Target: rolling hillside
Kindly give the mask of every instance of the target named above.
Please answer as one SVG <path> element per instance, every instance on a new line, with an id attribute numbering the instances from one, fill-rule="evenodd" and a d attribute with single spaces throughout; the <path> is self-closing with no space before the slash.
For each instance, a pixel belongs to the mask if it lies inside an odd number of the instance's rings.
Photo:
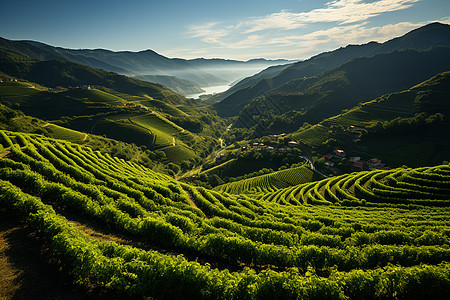
<path id="1" fill-rule="evenodd" d="M 271 74 L 262 78 L 255 77 L 260 82 L 256 82 L 250 78 L 242 81 L 248 81 L 240 89 L 236 90 L 230 95 L 227 91 L 227 96 L 220 102 L 214 105 L 215 108 L 221 116 L 237 116 L 241 109 L 262 93 L 267 93 L 272 90 L 295 79 L 301 80 L 306 77 L 312 77 L 337 67 L 355 58 L 362 57 L 369 57 L 380 54 L 384 54 L 405 49 L 426 50 L 436 46 L 450 47 L 450 26 L 445 24 L 437 23 L 433 23 L 412 31 L 400 37 L 381 43 L 372 42 L 362 45 L 351 45 L 329 52 L 325 52 L 304 61 L 298 62 L 286 68 L 282 68 L 275 74 Z"/>
<path id="2" fill-rule="evenodd" d="M 321 148 L 326 141 L 336 141 L 329 146 L 346 149 L 353 156 L 378 157 L 389 164 L 395 166 L 400 166 L 404 164 L 411 166 L 420 166 L 440 163 L 448 158 L 450 154 L 450 146 L 447 137 L 447 133 L 450 128 L 449 118 L 450 114 L 450 107 L 447 100 L 450 96 L 450 72 L 444 72 L 405 91 L 385 95 L 374 100 L 359 105 L 348 111 L 327 119 L 312 127 L 293 134 L 293 137 L 302 141 L 307 145 L 313 148 Z M 350 125 L 354 128 L 349 130 Z"/>
<path id="3" fill-rule="evenodd" d="M 382 54 L 367 58 L 357 58 L 338 67 L 314 77 L 292 80 L 273 90 L 268 95 L 262 95 L 254 100 L 241 112 L 238 120 L 233 126 L 240 127 L 251 127 L 258 123 L 269 130 L 266 134 L 271 134 L 269 125 L 274 116 L 294 111 L 298 112 L 295 122 L 298 129 L 304 122 L 313 123 L 319 122 L 325 118 L 339 114 L 342 110 L 352 108 L 360 102 L 364 102 L 387 93 L 405 90 L 439 73 L 449 70 L 450 66 L 450 48 L 437 47 L 427 51 L 406 50 L 393 52 L 388 54 Z M 295 129 L 294 122 L 289 121 L 287 125 L 280 128 L 274 129 L 275 133 L 285 132 L 289 129 Z"/>
<path id="4" fill-rule="evenodd" d="M 49 70 L 46 76 L 58 78 L 63 82 L 65 78 L 59 78 L 62 73 L 71 78 L 65 86 L 47 87 L 34 82 L 4 74 L 5 81 L 0 83 L 0 102 L 16 110 L 20 109 L 25 115 L 56 124 L 47 128 L 54 128 L 58 125 L 88 134 L 99 135 L 127 143 L 131 143 L 150 151 L 162 150 L 170 161 L 179 163 L 193 159 L 197 159 L 201 155 L 205 157 L 213 151 L 217 145 L 216 139 L 208 135 L 224 126 L 211 111 L 163 87 L 148 83 L 144 83 L 154 87 L 161 87 L 156 94 L 147 95 L 145 88 L 138 92 L 133 88 L 118 91 L 108 87 L 110 82 L 104 71 L 97 70 L 101 80 L 105 80 L 107 86 L 87 85 L 71 87 L 69 83 L 80 78 L 85 81 L 89 76 L 82 73 L 72 72 L 71 63 L 53 61 L 59 65 L 56 70 Z M 17 72 L 25 76 L 29 70 L 20 70 L 19 66 L 31 66 L 35 63 L 42 63 L 33 61 L 28 58 L 9 52 L 5 59 L 10 65 L 18 68 Z M 41 128 L 26 131 L 33 132 L 45 129 Z M 78 65 L 82 70 L 91 68 Z M 21 125 L 7 129 L 24 127 Z M 62 132 L 59 128 L 56 132 Z M 127 77 L 115 74 L 120 77 Z"/>
<path id="5" fill-rule="evenodd" d="M 22 78 L 43 85 L 53 88 L 60 86 L 62 87 L 90 85 L 106 87 L 121 92 L 136 95 L 147 95 L 156 99 L 163 100 L 170 103 L 183 103 L 187 100 L 182 96 L 161 85 L 139 80 L 110 72 L 67 61 L 52 60 L 48 61 L 37 61 L 28 57 L 12 52 L 0 49 L 0 71 L 1 71 L 13 77 Z"/>
<path id="6" fill-rule="evenodd" d="M 372 295 L 381 298 L 393 297 L 419 299 L 425 296 L 440 300 L 450 288 L 449 213 L 450 166 L 444 165 L 434 167 L 357 173 L 292 187 L 256 197 L 215 192 L 181 183 L 139 165 L 93 151 L 89 148 L 40 136 L 0 130 L 0 140 L 3 150 L 11 153 L 0 158 L 0 208 L 5 212 L 16 215 L 23 223 L 15 223 L 18 229 L 25 227 L 33 233 L 21 240 L 13 239 L 0 250 L 2 256 L 10 257 L 12 248 L 19 248 L 30 240 L 45 247 L 49 266 L 53 266 L 78 286 L 84 287 L 85 296 L 94 297 L 107 293 L 120 297 L 136 297 L 200 299 L 260 299 L 264 298 L 291 299 L 360 299 Z M 11 297 L 35 283 L 48 284 L 43 278 L 23 271 L 28 280 L 18 285 L 22 277 L 6 277 L 17 271 L 17 265 L 5 264 L 2 258 L 1 297 Z M 35 289 L 34 297 L 44 296 L 42 289 Z M 31 260 L 28 270 L 38 267 Z"/>
<path id="7" fill-rule="evenodd" d="M 444 165 L 435 167 L 425 167 L 414 169 L 402 168 L 386 171 L 380 170 L 352 173 L 326 179 L 319 181 L 296 186 L 261 195 L 260 199 L 281 203 L 331 205 L 337 203 L 348 205 L 380 206 L 380 204 L 393 205 L 449 206 L 450 195 L 449 166 Z"/>

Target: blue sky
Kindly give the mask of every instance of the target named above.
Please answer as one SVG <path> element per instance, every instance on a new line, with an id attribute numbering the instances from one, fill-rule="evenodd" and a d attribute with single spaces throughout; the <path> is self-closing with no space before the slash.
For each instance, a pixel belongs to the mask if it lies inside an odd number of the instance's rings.
<path id="1" fill-rule="evenodd" d="M 138 0 L 118 1 L 114 0 L 104 1 L 57 1 L 53 0 L 31 1 L 14 0 L 3 3 L 0 12 L 0 36 L 8 39 L 19 40 L 23 39 L 40 41 L 51 45 L 77 49 L 81 48 L 137 51 L 151 49 L 169 57 L 192 58 L 198 57 L 239 59 L 244 60 L 263 57 L 273 59 L 277 58 L 304 59 L 321 52 L 331 50 L 345 45 L 387 40 L 434 21 L 450 24 L 450 0 L 279 0 L 275 1 L 257 0 L 241 1 L 185 0 L 144 1 Z"/>

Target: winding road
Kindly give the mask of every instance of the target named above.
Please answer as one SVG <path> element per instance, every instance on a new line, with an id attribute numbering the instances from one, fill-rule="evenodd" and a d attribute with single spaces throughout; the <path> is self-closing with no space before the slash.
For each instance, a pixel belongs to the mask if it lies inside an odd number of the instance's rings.
<path id="1" fill-rule="evenodd" d="M 299 156 L 302 158 L 308 161 L 310 165 L 311 170 L 315 172 L 325 178 L 329 177 L 325 175 L 317 170 L 313 164 L 313 162 L 309 157 L 305 156 Z"/>

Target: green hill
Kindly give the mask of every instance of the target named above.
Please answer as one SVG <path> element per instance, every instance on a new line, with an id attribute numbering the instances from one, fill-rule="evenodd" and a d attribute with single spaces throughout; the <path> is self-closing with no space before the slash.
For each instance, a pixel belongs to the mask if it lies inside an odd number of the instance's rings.
<path id="1" fill-rule="evenodd" d="M 16 132 L 0 131 L 0 144 L 9 154 L 0 158 L 0 199 L 1 219 L 0 238 L 10 240 L 2 245 L 1 267 L 2 297 L 11 297 L 18 292 L 44 298 L 46 290 L 33 288 L 33 284 L 40 282 L 40 287 L 56 283 L 75 282 L 87 297 L 97 298 L 104 294 L 116 297 L 206 299 L 260 299 L 278 297 L 282 299 L 358 299 L 374 296 L 381 298 L 442 298 L 450 288 L 449 211 L 450 165 L 414 169 L 400 169 L 357 173 L 292 187 L 256 197 L 245 195 L 231 195 L 188 185 L 146 168 L 75 144 Z M 27 268 L 23 270 L 8 262 L 18 249 L 23 249 L 30 241 L 43 250 L 36 257 L 52 257 L 44 262 L 50 269 L 38 264 L 38 259 L 27 261 Z M 42 275 L 43 270 L 54 269 L 54 280 L 47 282 Z M 27 231 L 23 238 L 11 239 L 10 228 L 15 228 L 16 233 Z M 18 284 L 14 276 L 23 271 L 28 280 Z"/>
<path id="2" fill-rule="evenodd" d="M 450 129 L 449 117 L 450 113 L 450 105 L 446 100 L 450 95 L 450 71 L 438 75 L 403 92 L 388 94 L 374 100 L 359 105 L 348 111 L 327 119 L 308 129 L 294 133 L 293 137 L 313 148 L 318 149 L 322 148 L 327 141 L 331 142 L 330 147 L 339 147 L 345 149 L 352 156 L 377 157 L 393 166 L 400 166 L 405 164 L 409 166 L 417 166 L 440 163 L 448 158 L 450 151 L 449 141 L 445 137 Z M 349 126 L 354 126 L 354 130 L 349 130 Z"/>
<path id="3" fill-rule="evenodd" d="M 183 103 L 187 100 L 182 96 L 161 85 L 155 84 L 118 74 L 67 61 L 54 60 L 44 61 L 37 61 L 22 55 L 0 49 L 0 71 L 15 77 L 21 78 L 54 88 L 61 86 L 63 87 L 89 85 L 110 88 L 117 91 L 134 95 L 147 95 L 156 99 L 163 100 L 170 103 Z"/>
<path id="4" fill-rule="evenodd" d="M 6 82 L 0 84 L 0 102 L 15 109 L 19 109 L 24 113 L 34 118 L 45 120 L 43 124 L 47 122 L 89 134 L 101 135 L 115 140 L 142 146 L 151 151 L 163 150 L 171 161 L 179 163 L 185 160 L 196 159 L 200 155 L 207 156 L 217 145 L 216 139 L 209 136 L 210 132 L 214 132 L 223 126 L 215 115 L 205 107 L 201 107 L 195 103 L 185 102 L 176 105 L 152 98 L 148 95 L 141 96 L 128 94 L 103 87 L 96 88 L 89 86 L 66 88 L 62 87 L 54 88 L 48 88 L 35 83 L 20 79 L 16 82 Z M 25 132 L 36 132 L 44 129 L 40 128 L 33 128 Z M 21 125 L 17 127 L 7 127 L 7 129 L 21 128 Z M 53 132 L 50 136 L 58 137 Z M 175 147 L 169 150 L 165 147 Z"/>
<path id="5" fill-rule="evenodd" d="M 256 193 L 262 192 L 265 193 L 275 191 L 282 188 L 307 182 L 312 181 L 314 177 L 314 172 L 305 166 L 292 168 L 246 179 L 228 183 L 215 187 L 214 190 L 221 191 L 233 194 Z"/>
<path id="6" fill-rule="evenodd" d="M 258 97 L 242 110 L 234 126 L 239 127 L 250 127 L 257 125 L 267 130 L 265 134 L 286 132 L 301 127 L 304 122 L 315 123 L 339 113 L 344 109 L 352 108 L 360 102 L 364 102 L 387 93 L 404 90 L 450 68 L 450 48 L 442 48 L 438 47 L 427 51 L 421 51 L 407 50 L 378 55 L 368 58 L 357 58 L 334 69 L 313 77 L 293 80 L 273 90 L 269 94 Z M 270 125 L 276 115 L 282 115 L 296 110 L 296 119 L 287 118 L 286 122 L 274 126 Z M 283 115 L 278 120 L 282 121 Z"/>

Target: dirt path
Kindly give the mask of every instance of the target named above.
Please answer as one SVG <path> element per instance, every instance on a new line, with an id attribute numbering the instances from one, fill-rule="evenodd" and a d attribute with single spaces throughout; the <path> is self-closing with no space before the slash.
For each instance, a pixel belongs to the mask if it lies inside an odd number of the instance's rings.
<path id="1" fill-rule="evenodd" d="M 6 151 L 0 154 L 0 158 L 2 158 L 8 156 L 11 152 L 10 151 Z"/>
<path id="2" fill-rule="evenodd" d="M 192 196 L 187 190 L 186 192 L 188 195 L 188 200 L 189 204 L 193 207 L 198 208 L 194 201 L 193 202 Z"/>
<path id="3" fill-rule="evenodd" d="M 44 246 L 43 240 L 37 237 L 33 230 L 6 209 L 0 206 L 0 300 L 19 299 L 68 299 L 72 300 L 93 299 L 120 299 L 120 296 L 101 288 L 90 287 L 84 287 L 73 284 L 73 279 L 66 273 L 59 270 L 59 266 L 51 256 L 49 249 Z"/>

